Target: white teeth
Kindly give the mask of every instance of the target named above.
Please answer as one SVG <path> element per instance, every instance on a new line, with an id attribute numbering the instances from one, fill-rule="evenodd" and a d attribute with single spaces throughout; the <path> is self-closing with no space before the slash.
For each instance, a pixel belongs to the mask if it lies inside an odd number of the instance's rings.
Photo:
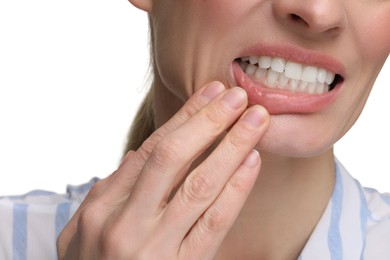
<path id="1" fill-rule="evenodd" d="M 326 92 L 327 90 L 325 92 L 325 84 L 323 83 L 317 83 L 316 90 L 316 94 L 321 94 Z"/>
<path id="2" fill-rule="evenodd" d="M 257 68 L 256 72 L 255 73 L 255 79 L 260 80 L 266 77 L 267 71 L 266 69 Z"/>
<path id="3" fill-rule="evenodd" d="M 245 69 L 246 74 L 251 75 L 252 75 L 256 72 L 257 68 L 257 66 L 251 64 L 247 66 L 246 71 Z"/>
<path id="4" fill-rule="evenodd" d="M 302 75 L 302 65 L 300 64 L 288 61 L 286 64 L 285 68 L 285 72 L 284 72 L 286 77 L 288 77 L 292 79 L 300 80 Z"/>
<path id="5" fill-rule="evenodd" d="M 299 83 L 298 90 L 301 92 L 307 92 L 307 88 L 309 83 L 304 81 L 300 81 Z"/>
<path id="6" fill-rule="evenodd" d="M 262 56 L 259 59 L 259 61 L 258 65 L 260 68 L 267 69 L 271 67 L 272 59 L 271 57 L 266 56 Z"/>
<path id="7" fill-rule="evenodd" d="M 285 70 L 286 62 L 284 59 L 280 58 L 273 58 L 271 64 L 271 69 L 277 72 L 281 73 Z"/>
<path id="8" fill-rule="evenodd" d="M 301 80 L 306 81 L 312 83 L 316 82 L 317 76 L 317 71 L 318 71 L 317 67 L 311 66 L 305 66 L 303 69 L 302 73 Z"/>
<path id="9" fill-rule="evenodd" d="M 298 85 L 296 84 L 290 84 L 288 88 L 289 91 L 294 93 L 298 91 Z"/>
<path id="10" fill-rule="evenodd" d="M 298 89 L 299 84 L 299 80 L 291 79 L 289 82 L 289 89 L 294 92 L 296 92 Z"/>
<path id="11" fill-rule="evenodd" d="M 267 81 L 269 85 L 275 85 L 275 84 L 279 77 L 279 73 L 275 71 L 271 70 L 268 70 L 267 75 Z"/>
<path id="12" fill-rule="evenodd" d="M 319 83 L 324 83 L 326 79 L 327 71 L 325 69 L 321 68 L 319 68 L 318 71 L 317 77 L 317 81 L 321 82 Z"/>
<path id="13" fill-rule="evenodd" d="M 258 63 L 259 58 L 255 56 L 250 56 L 249 58 L 249 62 L 250 64 L 254 64 Z"/>
<path id="14" fill-rule="evenodd" d="M 278 80 L 281 87 L 283 87 L 287 86 L 288 83 L 290 79 L 287 77 L 282 73 L 280 73 Z"/>
<path id="15" fill-rule="evenodd" d="M 329 91 L 329 85 L 335 80 L 335 74 L 325 69 L 314 66 L 303 65 L 295 62 L 289 61 L 279 57 L 261 56 L 247 56 L 245 57 L 241 57 L 240 65 L 246 73 L 259 82 L 265 80 L 270 87 L 276 87 L 294 92 L 302 92 L 312 94 L 321 94 Z"/>
<path id="16" fill-rule="evenodd" d="M 308 86 L 308 93 L 310 94 L 314 94 L 316 91 L 317 84 L 312 82 L 313 83 L 309 83 Z"/>
<path id="17" fill-rule="evenodd" d="M 325 81 L 328 85 L 332 83 L 335 77 L 335 74 L 330 72 L 327 72 L 326 80 Z"/>

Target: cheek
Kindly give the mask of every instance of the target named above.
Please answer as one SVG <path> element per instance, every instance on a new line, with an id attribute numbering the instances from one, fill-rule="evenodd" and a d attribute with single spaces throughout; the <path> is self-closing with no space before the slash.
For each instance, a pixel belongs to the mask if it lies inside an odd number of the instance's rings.
<path id="1" fill-rule="evenodd" d="M 191 42 L 191 35 L 188 31 L 194 31 L 191 27 L 187 30 L 183 29 L 187 26 L 193 26 L 185 9 L 179 4 L 172 4 L 171 1 L 161 1 L 161 5 L 167 4 L 164 7 L 160 6 L 157 7 L 158 12 L 153 13 L 153 33 L 154 77 L 157 79 L 172 92 L 181 99 L 184 100 L 188 98 L 189 89 L 186 89 L 188 78 L 188 73 L 190 70 L 190 60 L 185 56 L 191 46 L 187 43 Z M 171 15 L 174 13 L 178 15 Z"/>
<path id="2" fill-rule="evenodd" d="M 373 0 L 373 3 L 369 6 L 360 7 L 359 10 L 355 10 L 355 15 L 350 14 L 351 24 L 353 27 L 356 37 L 358 48 L 361 55 L 370 63 L 371 67 L 373 61 L 377 66 L 378 71 L 385 61 L 390 52 L 390 35 L 389 31 L 390 25 L 390 1 L 381 1 Z M 366 15 L 356 15 L 356 12 Z"/>
<path id="3" fill-rule="evenodd" d="M 226 0 L 211 0 L 203 1 L 195 0 L 171 1 L 170 0 L 158 2 L 155 14 L 153 12 L 154 22 L 154 32 L 155 75 L 159 77 L 163 85 L 180 98 L 184 100 L 193 94 L 195 90 L 207 82 L 213 80 L 219 80 L 223 81 L 225 70 L 220 69 L 218 52 L 223 44 L 229 43 L 226 37 L 233 34 L 231 32 L 235 24 L 241 20 L 245 11 L 251 9 L 248 4 L 242 4 L 238 1 Z"/>
<path id="4" fill-rule="evenodd" d="M 251 2 L 259 2 L 258 0 L 254 1 L 255 0 L 246 0 L 244 4 L 240 1 L 234 0 L 209 0 L 207 1 L 203 1 L 204 11 L 202 17 L 208 20 L 208 24 L 212 26 L 221 26 L 218 28 L 224 30 L 230 26 L 235 25 L 247 12 L 253 8 L 254 3 L 252 4 Z"/>

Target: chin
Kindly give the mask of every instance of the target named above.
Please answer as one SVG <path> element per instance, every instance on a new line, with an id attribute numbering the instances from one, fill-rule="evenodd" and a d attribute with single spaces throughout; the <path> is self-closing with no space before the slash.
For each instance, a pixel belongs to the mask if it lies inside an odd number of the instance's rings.
<path id="1" fill-rule="evenodd" d="M 330 132 L 328 128 L 321 127 L 307 126 L 303 123 L 295 122 L 287 117 L 277 120 L 271 117 L 270 127 L 265 134 L 256 147 L 258 149 L 262 152 L 274 154 L 281 156 L 295 158 L 309 158 L 318 156 L 327 152 L 331 149 L 338 138 Z"/>

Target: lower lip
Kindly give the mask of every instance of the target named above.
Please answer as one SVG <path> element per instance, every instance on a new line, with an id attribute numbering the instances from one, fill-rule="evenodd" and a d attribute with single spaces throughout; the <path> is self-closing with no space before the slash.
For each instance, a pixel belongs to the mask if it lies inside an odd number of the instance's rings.
<path id="1" fill-rule="evenodd" d="M 268 88 L 264 85 L 253 81 L 249 76 L 245 74 L 238 63 L 239 62 L 233 61 L 233 71 L 236 82 L 239 86 L 245 90 L 248 96 L 250 106 L 256 104 L 264 106 L 271 115 L 284 114 L 300 114 L 317 112 L 332 104 L 340 90 L 341 84 L 338 84 L 333 90 L 323 94 L 294 93 L 284 90 Z"/>

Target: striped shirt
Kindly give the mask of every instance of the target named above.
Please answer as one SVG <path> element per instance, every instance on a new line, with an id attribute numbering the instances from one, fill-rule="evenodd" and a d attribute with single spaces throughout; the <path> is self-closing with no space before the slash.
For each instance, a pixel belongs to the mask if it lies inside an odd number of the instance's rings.
<path id="1" fill-rule="evenodd" d="M 390 194 L 382 194 L 372 189 L 362 187 L 359 182 L 352 178 L 342 165 L 336 159 L 336 179 L 333 194 L 322 217 L 312 233 L 299 258 L 301 260 L 342 260 L 353 260 L 357 259 L 380 260 L 390 260 Z M 78 186 L 68 186 L 67 194 L 63 195 L 42 191 L 34 191 L 22 196 L 0 197 L 0 260 L 14 259 L 19 260 L 35 260 L 56 259 L 56 239 L 61 230 L 76 210 L 89 190 L 98 179 L 92 179 L 89 183 Z"/>
<path id="2" fill-rule="evenodd" d="M 322 217 L 311 235 L 300 256 L 299 259 L 310 260 L 314 259 L 351 260 L 359 259 L 378 260 L 390 260 L 390 193 L 382 194 L 373 189 L 362 187 L 359 182 L 352 178 L 343 166 L 336 159 L 336 180 L 332 196 Z"/>
<path id="3" fill-rule="evenodd" d="M 85 184 L 77 186 L 68 185 L 66 194 L 60 194 L 44 191 L 33 191 L 21 196 L 0 197 L 0 260 L 36 260 L 57 259 L 56 244 L 56 240 L 59 234 L 72 215 L 73 215 L 90 189 L 98 179 L 94 178 L 89 182 Z"/>

